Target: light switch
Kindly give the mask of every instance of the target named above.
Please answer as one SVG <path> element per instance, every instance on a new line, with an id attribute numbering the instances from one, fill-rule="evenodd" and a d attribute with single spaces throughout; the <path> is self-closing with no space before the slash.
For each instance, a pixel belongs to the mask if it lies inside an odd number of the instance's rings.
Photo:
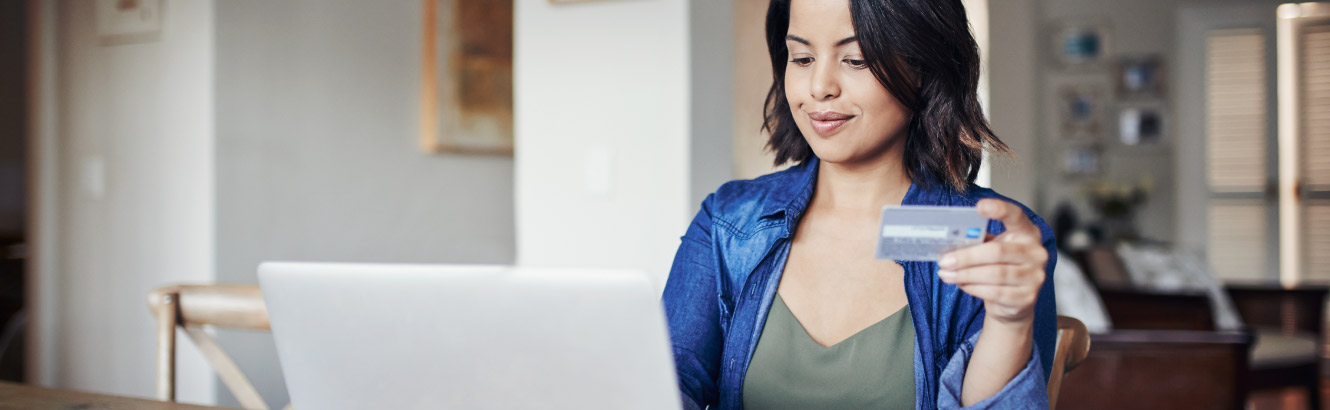
<path id="1" fill-rule="evenodd" d="M 90 199 L 99 200 L 105 195 L 105 164 L 102 157 L 95 155 L 90 155 L 83 158 L 81 164 L 81 185 L 84 192 Z"/>
<path id="2" fill-rule="evenodd" d="M 586 194 L 593 198 L 604 199 L 610 196 L 612 189 L 612 170 L 613 156 L 611 150 L 606 147 L 591 147 L 584 153 L 584 185 Z"/>

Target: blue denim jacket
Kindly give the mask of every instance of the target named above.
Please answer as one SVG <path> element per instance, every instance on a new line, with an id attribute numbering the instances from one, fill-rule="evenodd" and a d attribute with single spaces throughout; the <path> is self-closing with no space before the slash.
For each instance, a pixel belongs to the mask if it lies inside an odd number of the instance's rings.
<path id="1" fill-rule="evenodd" d="M 686 408 L 741 409 L 744 378 L 780 281 L 795 228 L 814 192 L 819 159 L 813 158 L 797 166 L 752 180 L 728 182 L 706 198 L 683 238 L 675 257 L 663 297 L 683 401 Z M 916 332 L 914 367 L 917 409 L 960 408 L 961 386 L 968 361 L 983 323 L 983 302 L 938 279 L 936 263 L 896 261 L 903 266 L 907 297 Z M 1052 231 L 1041 218 L 1022 206 L 1043 235 L 1043 245 L 1050 251 L 1045 280 L 1035 307 L 1034 331 L 1035 351 L 1025 368 L 992 397 L 968 408 L 1013 409 L 1047 408 L 1046 381 L 1055 347 L 1056 321 L 1052 274 L 1056 256 Z M 943 183 L 912 184 L 902 202 L 907 205 L 974 206 L 979 199 L 990 197 L 1006 199 L 989 189 L 974 186 L 959 194 Z M 991 221 L 989 233 L 998 234 L 1005 230 L 1001 222 Z"/>

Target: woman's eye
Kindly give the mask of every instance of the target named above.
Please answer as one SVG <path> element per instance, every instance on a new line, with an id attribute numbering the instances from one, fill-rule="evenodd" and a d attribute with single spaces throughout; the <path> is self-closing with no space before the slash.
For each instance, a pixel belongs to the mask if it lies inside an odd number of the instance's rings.
<path id="1" fill-rule="evenodd" d="M 858 69 L 862 69 L 867 67 L 865 60 L 857 59 L 846 59 L 843 61 L 853 68 Z"/>
<path id="2" fill-rule="evenodd" d="M 792 63 L 801 66 L 807 66 L 811 64 L 813 58 L 807 57 L 800 57 L 798 58 L 794 58 L 789 61 Z"/>

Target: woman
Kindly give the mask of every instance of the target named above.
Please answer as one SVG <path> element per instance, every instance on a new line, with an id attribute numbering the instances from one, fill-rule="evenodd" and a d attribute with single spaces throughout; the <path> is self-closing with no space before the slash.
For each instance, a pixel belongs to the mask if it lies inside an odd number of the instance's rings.
<path id="1" fill-rule="evenodd" d="M 775 76 L 767 99 L 765 125 L 777 163 L 796 162 L 790 169 L 751 180 L 729 182 L 708 197 L 683 238 L 666 285 L 664 300 L 685 407 L 730 409 L 823 408 L 1047 408 L 1045 384 L 1053 350 L 1056 316 L 1050 276 L 1054 265 L 1053 236 L 1046 224 L 1028 209 L 974 183 L 985 147 L 1002 154 L 1008 149 L 989 129 L 977 99 L 978 53 L 960 0 L 772 0 L 767 17 L 767 40 Z M 873 259 L 881 208 L 891 204 L 977 207 L 980 214 L 992 220 L 985 243 L 945 254 L 938 262 L 896 262 Z"/>

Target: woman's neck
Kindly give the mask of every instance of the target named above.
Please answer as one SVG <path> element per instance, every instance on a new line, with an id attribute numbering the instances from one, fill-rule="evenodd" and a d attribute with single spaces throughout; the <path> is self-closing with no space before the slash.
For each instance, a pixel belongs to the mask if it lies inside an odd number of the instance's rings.
<path id="1" fill-rule="evenodd" d="M 834 210 L 878 213 L 884 205 L 896 205 L 901 203 L 911 184 L 911 180 L 906 172 L 903 160 L 903 152 L 896 150 L 895 155 L 885 155 L 880 159 L 872 161 L 853 163 L 835 163 L 824 161 L 819 162 L 817 181 L 812 206 Z"/>

